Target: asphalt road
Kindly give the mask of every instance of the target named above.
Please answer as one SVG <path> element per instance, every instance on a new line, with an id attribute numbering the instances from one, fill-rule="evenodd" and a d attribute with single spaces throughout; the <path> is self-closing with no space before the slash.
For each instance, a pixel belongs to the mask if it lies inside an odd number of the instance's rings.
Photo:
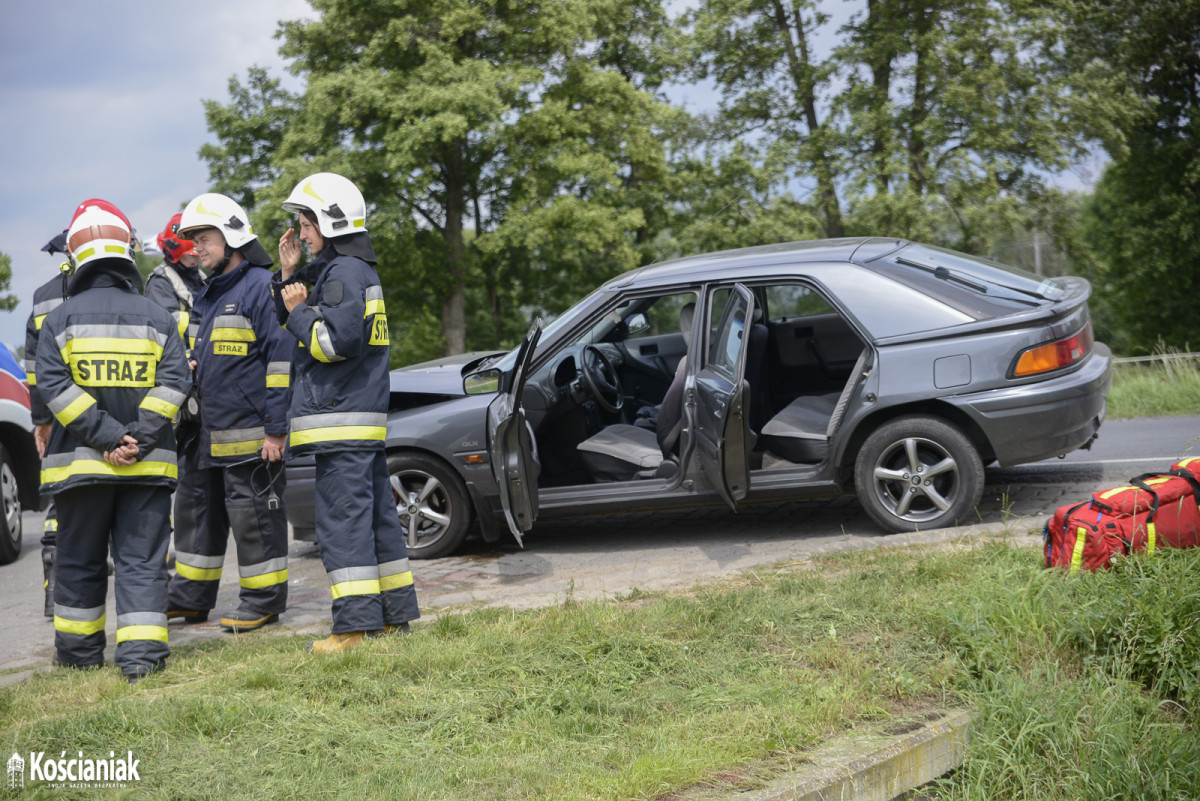
<path id="1" fill-rule="evenodd" d="M 1058 506 L 1084 499 L 1097 489 L 1118 485 L 1135 474 L 1164 469 L 1179 458 L 1200 455 L 1200 416 L 1106 422 L 1093 449 L 1030 465 L 988 469 L 978 524 L 917 534 L 881 535 L 850 495 L 832 500 L 749 506 L 736 514 L 722 508 L 678 513 L 652 513 L 542 521 L 526 537 L 524 551 L 509 539 L 493 545 L 471 541 L 459 556 L 413 563 L 420 605 L 427 615 L 472 604 L 529 608 L 563 601 L 618 596 L 635 589 L 649 590 L 697 585 L 763 566 L 810 560 L 815 554 L 913 542 L 939 542 L 1006 529 L 1029 533 L 1030 558 L 1038 558 L 1039 531 L 1046 517 Z M 24 548 L 18 561 L 0 568 L 0 683 L 10 683 L 50 664 L 53 626 L 42 614 L 40 547 L 41 513 L 24 514 Z M 289 609 L 279 626 L 241 636 L 266 636 L 299 632 L 325 635 L 329 625 L 329 589 L 316 547 L 305 542 L 292 542 L 289 569 Z M 172 645 L 227 635 L 214 623 L 171 627 Z M 237 570 L 231 545 L 216 611 L 236 606 Z M 116 620 L 110 592 L 109 621 Z"/>

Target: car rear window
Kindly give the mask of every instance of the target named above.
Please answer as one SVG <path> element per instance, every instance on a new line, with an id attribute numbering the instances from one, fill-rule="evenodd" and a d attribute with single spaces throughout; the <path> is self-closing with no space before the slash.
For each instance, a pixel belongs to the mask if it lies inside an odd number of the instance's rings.
<path id="1" fill-rule="evenodd" d="M 996 317 L 1056 301 L 1066 294 L 1063 286 L 1054 280 L 982 258 L 932 246 L 913 244 L 868 263 L 869 267 L 903 284 L 937 299 L 977 319 Z"/>

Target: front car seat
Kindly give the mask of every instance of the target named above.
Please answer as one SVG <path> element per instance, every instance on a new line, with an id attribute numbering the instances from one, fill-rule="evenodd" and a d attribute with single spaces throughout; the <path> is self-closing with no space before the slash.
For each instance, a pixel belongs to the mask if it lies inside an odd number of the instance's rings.
<path id="1" fill-rule="evenodd" d="M 625 424 L 610 425 L 577 446 L 586 469 L 596 482 L 605 482 L 631 480 L 641 476 L 650 477 L 660 474 L 664 460 L 672 453 L 685 423 L 683 412 L 683 391 L 687 370 L 687 353 L 680 360 L 673 379 L 659 407 L 656 432 L 642 427 Z M 686 342 L 690 347 L 695 303 L 687 303 L 681 308 L 679 318 L 680 328 Z"/>

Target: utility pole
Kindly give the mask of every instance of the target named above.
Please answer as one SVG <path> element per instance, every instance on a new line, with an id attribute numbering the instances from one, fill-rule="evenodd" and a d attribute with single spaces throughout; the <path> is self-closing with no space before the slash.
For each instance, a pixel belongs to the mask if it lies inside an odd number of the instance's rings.
<path id="1" fill-rule="evenodd" d="M 1034 265 L 1034 271 L 1038 276 L 1042 275 L 1040 244 L 1040 234 L 1039 229 L 1036 225 L 1033 230 Z"/>

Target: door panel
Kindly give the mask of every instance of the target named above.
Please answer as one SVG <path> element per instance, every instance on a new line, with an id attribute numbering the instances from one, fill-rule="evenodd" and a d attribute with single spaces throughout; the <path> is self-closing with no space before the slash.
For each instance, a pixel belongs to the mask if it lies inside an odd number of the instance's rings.
<path id="1" fill-rule="evenodd" d="M 523 533 L 529 530 L 536 519 L 538 508 L 537 477 L 540 470 L 531 432 L 521 402 L 530 364 L 541 332 L 541 319 L 536 319 L 531 327 L 520 347 L 510 380 L 508 391 L 497 395 L 488 408 L 489 455 L 507 522 L 519 545 L 523 546 Z"/>
<path id="2" fill-rule="evenodd" d="M 736 283 L 715 324 L 709 326 L 704 362 L 693 380 L 690 394 L 695 407 L 694 432 L 696 454 L 703 473 L 716 492 L 734 509 L 747 492 L 749 487 L 748 443 L 750 435 L 745 403 L 749 391 L 745 379 L 748 331 L 754 308 L 754 297 L 746 287 Z"/>

